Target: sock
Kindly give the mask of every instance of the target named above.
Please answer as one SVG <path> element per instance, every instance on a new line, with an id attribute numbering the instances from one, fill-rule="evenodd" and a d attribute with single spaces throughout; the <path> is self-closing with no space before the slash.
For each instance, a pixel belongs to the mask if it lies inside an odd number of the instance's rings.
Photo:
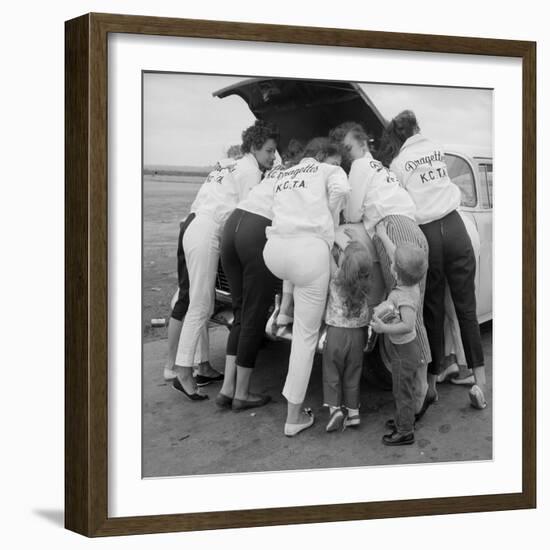
<path id="1" fill-rule="evenodd" d="M 358 409 L 347 408 L 348 416 L 358 416 L 359 414 L 359 409 L 357 408 Z"/>

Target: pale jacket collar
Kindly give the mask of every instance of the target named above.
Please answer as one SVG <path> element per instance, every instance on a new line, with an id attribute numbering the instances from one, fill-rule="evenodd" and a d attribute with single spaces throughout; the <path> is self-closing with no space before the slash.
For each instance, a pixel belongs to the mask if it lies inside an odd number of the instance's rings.
<path id="1" fill-rule="evenodd" d="M 246 158 L 250 164 L 251 164 L 256 168 L 261 171 L 261 169 L 257 160 L 255 156 L 250 152 L 248 152 L 242 157 L 245 158 Z"/>
<path id="2" fill-rule="evenodd" d="M 370 151 L 368 150 L 367 150 L 362 157 L 360 157 L 356 159 L 351 162 L 351 165 L 357 161 L 363 159 L 373 159 L 373 157 Z"/>
<path id="3" fill-rule="evenodd" d="M 312 162 L 319 163 L 319 161 L 313 157 L 305 157 L 300 160 L 299 164 L 301 164 L 305 162 Z"/>
<path id="4" fill-rule="evenodd" d="M 371 152 L 367 149 L 367 150 L 362 158 L 372 159 L 373 157 Z"/>

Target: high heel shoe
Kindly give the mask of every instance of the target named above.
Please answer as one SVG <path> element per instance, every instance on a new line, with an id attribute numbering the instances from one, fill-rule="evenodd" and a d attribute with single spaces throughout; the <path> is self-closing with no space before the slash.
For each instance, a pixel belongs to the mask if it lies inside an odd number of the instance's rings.
<path id="1" fill-rule="evenodd" d="M 202 394 L 197 392 L 191 393 L 187 392 L 177 377 L 173 380 L 172 387 L 183 394 L 188 400 L 193 401 L 200 401 L 208 399 L 208 395 Z"/>

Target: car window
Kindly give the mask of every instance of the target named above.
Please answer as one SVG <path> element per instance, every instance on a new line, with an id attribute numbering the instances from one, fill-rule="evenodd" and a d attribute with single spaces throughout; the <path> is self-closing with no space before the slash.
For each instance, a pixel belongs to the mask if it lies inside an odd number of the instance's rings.
<path id="1" fill-rule="evenodd" d="M 481 200 L 482 206 L 486 208 L 492 208 L 493 204 L 492 193 L 493 167 L 492 163 L 479 163 L 480 184 Z"/>
<path id="2" fill-rule="evenodd" d="M 461 206 L 474 207 L 477 205 L 477 197 L 473 172 L 468 162 L 462 158 L 452 154 L 446 154 L 445 157 L 450 179 L 461 189 Z"/>

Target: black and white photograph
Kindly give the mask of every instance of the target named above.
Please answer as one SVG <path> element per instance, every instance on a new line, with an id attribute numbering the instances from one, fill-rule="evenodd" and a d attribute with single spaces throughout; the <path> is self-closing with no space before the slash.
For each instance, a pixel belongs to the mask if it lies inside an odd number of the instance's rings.
<path id="1" fill-rule="evenodd" d="M 49 3 L 24 0 L 6 4 L 3 43 L 2 129 L 4 158 L 3 229 L 3 364 L 8 375 L 2 395 L 4 547 L 69 550 L 148 548 L 293 550 L 300 545 L 328 548 L 345 545 L 416 550 L 439 544 L 446 550 L 482 549 L 513 550 L 548 536 L 550 477 L 540 473 L 550 458 L 548 388 L 550 294 L 543 274 L 550 269 L 550 196 L 545 151 L 549 149 L 550 35 L 542 3 L 528 0 L 510 10 L 495 2 L 466 1 L 448 8 L 438 0 L 384 4 L 299 2 L 96 0 Z"/>
<path id="2" fill-rule="evenodd" d="M 493 460 L 493 329 L 493 89 L 397 84 L 143 71 L 142 86 L 142 477 L 148 478 L 477 461 Z"/>

